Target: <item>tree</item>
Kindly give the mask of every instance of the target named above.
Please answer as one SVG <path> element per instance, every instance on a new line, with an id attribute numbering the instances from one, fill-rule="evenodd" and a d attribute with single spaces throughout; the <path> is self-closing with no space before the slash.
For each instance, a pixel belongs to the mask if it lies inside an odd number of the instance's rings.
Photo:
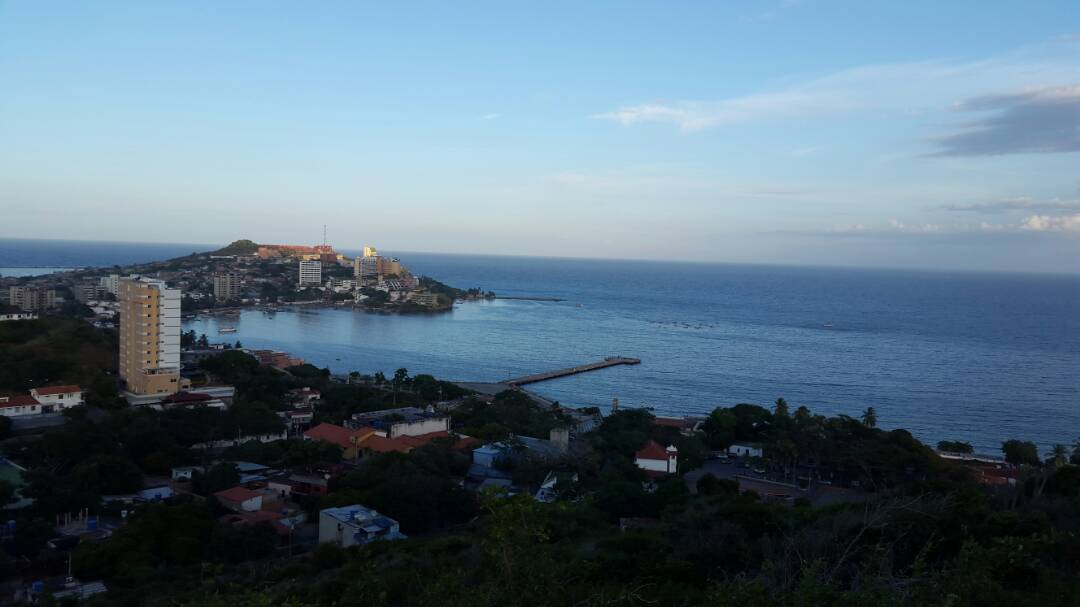
<path id="1" fill-rule="evenodd" d="M 974 453 L 973 446 L 967 442 L 943 440 L 938 442 L 937 447 L 939 451 L 955 453 L 970 454 Z"/>
<path id="2" fill-rule="evenodd" d="M 397 395 L 399 387 L 404 384 L 407 384 L 409 380 L 408 372 L 406 368 L 400 368 L 395 371 L 393 378 L 393 400 L 395 407 L 397 403 Z"/>
<path id="3" fill-rule="evenodd" d="M 1002 451 L 1007 462 L 1019 465 L 1038 465 L 1040 462 L 1036 445 L 1030 441 L 1022 441 L 1015 439 L 1006 440 L 1002 445 Z"/>
<path id="4" fill-rule="evenodd" d="M 867 407 L 864 411 L 861 417 L 862 424 L 870 428 L 876 427 L 877 421 L 876 411 L 875 411 L 874 407 Z"/>
<path id="5" fill-rule="evenodd" d="M 1077 465 L 1080 465 L 1080 439 L 1078 439 L 1073 442 L 1072 450 L 1070 458 L 1070 463 Z"/>
<path id="6" fill-rule="evenodd" d="M 1069 463 L 1069 453 L 1067 447 L 1063 444 L 1054 444 L 1049 454 L 1047 461 L 1052 467 L 1057 468 L 1061 467 Z"/>
<path id="7" fill-rule="evenodd" d="M 221 463 L 213 466 L 204 473 L 196 472 L 192 478 L 192 489 L 196 494 L 209 495 L 236 485 L 240 482 L 240 475 L 236 466 L 231 463 Z"/>
<path id="8" fill-rule="evenodd" d="M 788 402 L 782 397 L 776 399 L 773 413 L 776 418 L 788 418 L 790 413 Z"/>

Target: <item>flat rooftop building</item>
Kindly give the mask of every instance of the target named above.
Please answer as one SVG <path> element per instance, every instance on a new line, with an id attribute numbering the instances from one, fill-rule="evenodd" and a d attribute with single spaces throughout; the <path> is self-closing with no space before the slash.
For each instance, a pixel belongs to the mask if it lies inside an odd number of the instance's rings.
<path id="1" fill-rule="evenodd" d="M 119 341 L 119 370 L 121 378 L 126 382 L 127 391 L 135 395 L 170 394 L 177 392 L 179 385 L 180 359 L 180 290 L 167 288 L 165 281 L 135 276 L 119 279 L 118 292 L 120 322 Z"/>

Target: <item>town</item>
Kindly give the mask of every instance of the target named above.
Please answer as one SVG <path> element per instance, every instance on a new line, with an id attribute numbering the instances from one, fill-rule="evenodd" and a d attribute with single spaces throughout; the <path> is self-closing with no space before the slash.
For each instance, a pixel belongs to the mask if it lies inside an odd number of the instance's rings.
<path id="1" fill-rule="evenodd" d="M 116 326 L 119 310 L 118 293 L 121 277 L 134 274 L 162 280 L 181 292 L 180 311 L 184 316 L 202 313 L 226 313 L 247 307 L 275 310 L 288 306 L 313 305 L 341 306 L 366 311 L 406 313 L 430 313 L 450 310 L 456 300 L 491 299 L 495 294 L 477 289 L 461 290 L 445 285 L 433 278 L 414 275 L 398 258 L 382 255 L 373 247 L 364 247 L 358 256 L 349 258 L 329 245 L 262 245 L 246 240 L 238 240 L 219 250 L 170 260 L 119 268 L 92 268 L 58 272 L 40 277 L 0 277 L 0 314 L 37 314 L 50 311 L 60 311 L 92 317 L 99 326 Z"/>
<path id="2" fill-rule="evenodd" d="M 9 522 L 0 535 L 4 565 L 0 597 L 13 601 L 86 600 L 104 604 L 153 603 L 156 597 L 181 596 L 195 602 L 222 587 L 237 595 L 303 599 L 311 589 L 298 580 L 275 586 L 273 571 L 299 568 L 321 579 L 346 579 L 349 563 L 369 563 L 368 582 L 401 574 L 394 559 L 415 558 L 456 592 L 465 592 L 473 580 L 509 601 L 523 592 L 536 604 L 551 589 L 517 567 L 567 574 L 559 563 L 601 558 L 619 564 L 618 573 L 596 569 L 588 576 L 612 591 L 662 565 L 651 557 L 619 546 L 648 545 L 661 552 L 665 576 L 647 591 L 651 601 L 686 594 L 704 597 L 711 572 L 769 562 L 798 570 L 804 565 L 781 558 L 793 545 L 762 548 L 805 525 L 850 525 L 847 540 L 859 545 L 867 528 L 898 534 L 955 534 L 946 521 L 962 504 L 935 501 L 945 488 L 960 484 L 990 513 L 1075 498 L 1080 490 L 1080 449 L 1059 448 L 1044 462 L 1033 443 L 1008 440 L 1001 456 L 975 454 L 968 444 L 947 441 L 930 450 L 904 430 L 881 430 L 873 407 L 858 419 L 818 415 L 779 399 L 770 407 L 739 403 L 699 417 L 662 417 L 646 409 L 571 407 L 533 397 L 522 385 L 642 361 L 621 357 L 483 386 L 452 382 L 398 368 L 393 374 L 320 369 L 284 352 L 253 349 L 180 330 L 184 304 L 285 301 L 280 282 L 253 278 L 270 268 L 298 268 L 298 284 L 323 285 L 321 302 L 339 295 L 320 272 L 333 253 L 299 247 L 241 246 L 168 264 L 75 286 L 76 301 L 109 303 L 117 322 L 110 323 L 34 286 L 16 285 L 0 320 L 0 430 L 3 436 L 0 491 Z M 428 289 L 396 261 L 367 250 L 353 263 L 353 303 L 371 291 L 400 294 L 386 305 L 415 303 Z M 814 543 L 811 527 L 788 539 L 849 576 L 876 562 L 872 548 L 860 549 L 855 562 Z M 456 578 L 448 563 L 459 557 L 488 563 L 487 572 Z M 1021 517 L 985 533 L 1014 534 L 1042 528 Z M 382 599 L 383 604 L 404 604 L 404 585 Z M 564 598 L 591 596 L 586 586 L 562 589 Z M 247 564 L 266 563 L 258 583 Z M 892 556 L 914 564 L 918 552 Z M 45 280 L 83 279 L 78 273 Z M 926 527 L 920 516 L 942 520 Z M 203 275 L 213 270 L 212 292 Z"/>

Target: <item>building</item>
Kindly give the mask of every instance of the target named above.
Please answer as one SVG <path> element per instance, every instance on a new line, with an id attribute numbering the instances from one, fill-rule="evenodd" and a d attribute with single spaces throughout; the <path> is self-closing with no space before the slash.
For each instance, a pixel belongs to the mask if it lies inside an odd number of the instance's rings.
<path id="1" fill-rule="evenodd" d="M 376 272 L 378 276 L 396 276 L 401 274 L 402 270 L 400 262 L 397 258 L 392 258 L 381 256 L 377 256 L 374 258 L 376 261 Z"/>
<path id="2" fill-rule="evenodd" d="M 333 543 L 340 547 L 346 547 L 365 544 L 379 540 L 394 540 L 407 538 L 400 532 L 398 521 L 381 515 L 377 511 L 358 505 L 348 506 L 321 510 L 319 518 L 319 543 Z"/>
<path id="3" fill-rule="evenodd" d="M 236 486 L 229 489 L 217 492 L 213 494 L 222 506 L 235 512 L 254 512 L 262 509 L 263 493 L 249 489 L 242 486 Z"/>
<path id="4" fill-rule="evenodd" d="M 0 322 L 23 320 L 32 320 L 38 318 L 38 314 L 35 312 L 26 312 L 17 307 L 13 306 L 0 305 Z"/>
<path id="5" fill-rule="evenodd" d="M 763 451 L 760 445 L 752 444 L 734 444 L 728 447 L 728 454 L 743 457 L 763 457 Z"/>
<path id="6" fill-rule="evenodd" d="M 358 458 L 360 451 L 360 444 L 369 437 L 375 434 L 376 430 L 372 428 L 362 428 L 354 430 L 327 423 L 322 423 L 302 433 L 304 439 L 321 441 L 333 444 L 342 448 L 343 459 L 354 460 Z"/>
<path id="7" fill-rule="evenodd" d="M 664 447 L 654 441 L 650 440 L 643 448 L 635 453 L 635 464 L 651 476 L 677 473 L 677 448 L 673 445 Z"/>
<path id="8" fill-rule="evenodd" d="M 106 288 L 99 283 L 87 282 L 76 285 L 72 289 L 73 293 L 76 300 L 84 304 L 91 301 L 103 300 L 108 292 Z"/>
<path id="9" fill-rule="evenodd" d="M 364 257 L 358 257 L 354 259 L 354 276 L 358 279 L 376 279 L 378 276 L 378 258 L 375 256 L 366 256 Z"/>
<path id="10" fill-rule="evenodd" d="M 55 290 L 49 289 L 43 287 L 25 286 L 11 286 L 9 289 L 9 304 L 22 310 L 30 312 L 39 311 L 43 311 L 55 307 L 57 300 Z"/>
<path id="11" fill-rule="evenodd" d="M 408 301 L 424 307 L 428 307 L 433 308 L 439 306 L 439 299 L 438 294 L 427 292 L 410 292 L 407 298 Z"/>
<path id="12" fill-rule="evenodd" d="M 59 385 L 31 389 L 30 394 L 41 404 L 43 413 L 63 410 L 84 405 L 83 390 L 77 385 Z"/>
<path id="13" fill-rule="evenodd" d="M 366 246 L 363 247 L 362 256 L 366 258 L 377 257 L 378 255 L 377 251 L 375 247 Z"/>
<path id="14" fill-rule="evenodd" d="M 19 417 L 29 415 L 36 415 L 41 413 L 41 404 L 33 396 L 27 395 L 17 395 L 15 396 L 0 396 L 0 415 L 7 417 Z"/>
<path id="15" fill-rule="evenodd" d="M 433 407 L 426 410 L 413 407 L 404 407 L 356 414 L 352 416 L 353 424 L 358 427 L 362 426 L 373 427 L 388 438 L 394 439 L 400 436 L 419 436 L 437 432 L 448 432 L 450 428 L 450 419 L 448 415 L 434 411 Z"/>
<path id="16" fill-rule="evenodd" d="M 320 261 L 299 261 L 299 268 L 298 284 L 301 286 L 319 286 L 322 282 L 322 265 Z"/>
<path id="17" fill-rule="evenodd" d="M 213 287 L 215 300 L 219 302 L 225 302 L 235 300 L 241 298 L 241 288 L 242 278 L 239 274 L 230 272 L 215 274 L 213 278 Z"/>
<path id="18" fill-rule="evenodd" d="M 118 295 L 119 274 L 112 274 L 99 279 L 100 285 L 109 293 L 115 296 Z"/>
<path id="19" fill-rule="evenodd" d="M 173 394 L 179 389 L 180 353 L 180 289 L 168 289 L 164 281 L 133 276 L 119 280 L 118 292 L 120 321 L 119 342 L 119 370 L 121 379 L 126 382 L 126 391 L 134 395 Z"/>

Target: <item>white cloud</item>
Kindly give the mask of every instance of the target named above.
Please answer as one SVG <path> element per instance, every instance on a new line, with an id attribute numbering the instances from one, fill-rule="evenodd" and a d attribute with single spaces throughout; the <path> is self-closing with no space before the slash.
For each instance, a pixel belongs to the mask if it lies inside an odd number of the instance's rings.
<path id="1" fill-rule="evenodd" d="M 1031 231 L 1080 232 L 1080 213 L 1072 215 L 1059 216 L 1041 215 L 1033 215 L 1025 219 L 1021 225 L 1021 229 Z"/>
<path id="2" fill-rule="evenodd" d="M 485 121 L 494 120 L 499 118 L 503 115 L 500 113 L 489 113 L 483 115 L 479 117 L 480 120 Z"/>
<path id="3" fill-rule="evenodd" d="M 853 67 L 777 89 L 716 100 L 660 101 L 624 106 L 612 111 L 595 114 L 594 118 L 616 121 L 624 125 L 647 123 L 664 123 L 673 125 L 683 132 L 692 132 L 723 125 L 814 114 L 844 113 L 868 109 L 895 111 L 907 115 L 918 115 L 958 105 L 962 100 L 1020 90 L 1069 85 L 1080 81 L 1080 46 L 1058 42 L 1053 44 L 1023 49 L 1012 53 L 974 61 L 943 60 L 869 65 Z"/>

